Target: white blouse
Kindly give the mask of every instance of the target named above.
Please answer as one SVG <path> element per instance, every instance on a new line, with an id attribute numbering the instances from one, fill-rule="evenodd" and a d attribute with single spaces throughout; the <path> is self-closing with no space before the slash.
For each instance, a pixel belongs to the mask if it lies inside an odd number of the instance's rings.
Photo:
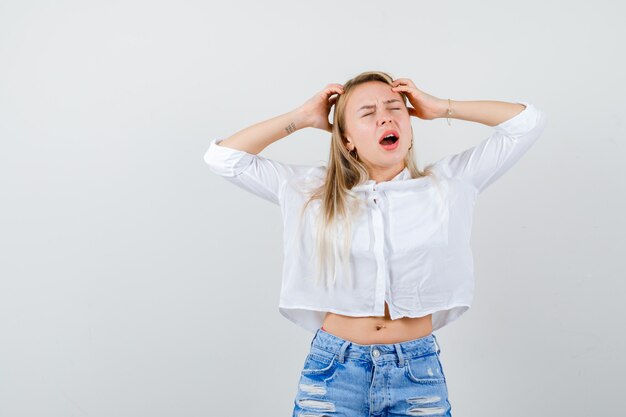
<path id="1" fill-rule="evenodd" d="M 354 278 L 350 286 L 338 285 L 329 289 L 315 285 L 314 232 L 314 215 L 319 209 L 319 201 L 304 212 L 303 225 L 298 229 L 300 210 L 307 198 L 305 191 L 323 183 L 326 166 L 288 164 L 220 145 L 221 139 L 212 140 L 204 158 L 211 171 L 240 187 L 280 206 L 283 220 L 283 247 L 284 253 L 282 283 L 278 309 L 283 316 L 305 329 L 315 332 L 322 324 L 327 311 L 349 316 L 385 316 L 385 301 L 392 320 L 404 317 L 421 317 L 432 313 L 433 332 L 454 320 L 470 308 L 474 291 L 473 259 L 470 244 L 473 210 L 477 195 L 512 167 L 540 136 L 545 126 L 546 114 L 528 102 L 518 101 L 526 106 L 519 114 L 493 127 L 493 132 L 479 144 L 457 154 L 447 156 L 435 162 L 433 169 L 438 181 L 425 177 L 411 179 L 407 167 L 391 180 L 377 183 L 369 180 L 352 188 L 365 201 L 367 209 L 354 220 L 350 264 Z M 341 267 L 337 271 L 337 283 L 343 279 Z"/>

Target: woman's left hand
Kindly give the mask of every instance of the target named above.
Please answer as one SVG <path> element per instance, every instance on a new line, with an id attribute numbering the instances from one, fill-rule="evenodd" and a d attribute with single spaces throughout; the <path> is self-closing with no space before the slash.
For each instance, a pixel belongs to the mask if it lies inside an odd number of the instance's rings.
<path id="1" fill-rule="evenodd" d="M 400 78 L 393 81 L 392 86 L 392 91 L 397 92 L 402 92 L 406 94 L 413 108 L 407 107 L 410 115 L 426 120 L 430 120 L 442 117 L 446 114 L 448 102 L 447 101 L 430 95 L 418 89 L 410 79 L 404 78 Z"/>

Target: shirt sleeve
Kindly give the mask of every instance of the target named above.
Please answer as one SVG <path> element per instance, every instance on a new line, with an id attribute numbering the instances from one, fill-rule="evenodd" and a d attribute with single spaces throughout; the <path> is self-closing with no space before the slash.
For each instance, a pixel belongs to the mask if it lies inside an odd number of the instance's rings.
<path id="1" fill-rule="evenodd" d="M 210 170 L 241 188 L 275 204 L 279 204 L 282 198 L 283 186 L 292 178 L 306 174 L 314 166 L 282 163 L 259 155 L 250 153 L 218 144 L 224 139 L 215 139 L 210 142 L 209 148 L 204 155 L 204 160 Z"/>
<path id="2" fill-rule="evenodd" d="M 435 163 L 447 176 L 456 178 L 471 185 L 480 193 L 512 167 L 528 150 L 536 141 L 544 130 L 547 118 L 546 114 L 532 104 L 525 101 L 518 101 L 526 106 L 522 111 L 513 117 L 497 125 L 492 127 L 493 131 L 487 138 L 477 145 L 459 153 L 446 156 Z"/>

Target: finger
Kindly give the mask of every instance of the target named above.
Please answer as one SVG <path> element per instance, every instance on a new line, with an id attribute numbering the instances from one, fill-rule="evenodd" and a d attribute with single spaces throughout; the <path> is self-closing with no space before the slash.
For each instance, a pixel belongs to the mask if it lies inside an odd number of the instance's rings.
<path id="1" fill-rule="evenodd" d="M 343 92 L 343 86 L 340 84 L 328 84 L 326 88 L 325 87 L 325 91 L 339 91 Z"/>
<path id="2" fill-rule="evenodd" d="M 339 95 L 333 95 L 329 97 L 327 97 L 327 102 L 328 106 L 335 104 L 339 97 Z"/>
<path id="3" fill-rule="evenodd" d="M 398 78 L 392 82 L 392 85 L 404 84 L 408 84 L 410 81 L 409 79 L 405 78 Z"/>
<path id="4" fill-rule="evenodd" d="M 341 94 L 343 94 L 343 90 L 337 89 L 327 89 L 321 94 L 327 99 L 332 96 L 336 96 L 335 97 Z"/>
<path id="5" fill-rule="evenodd" d="M 393 92 L 394 91 L 411 91 L 412 89 L 411 87 L 402 85 L 398 85 L 400 86 L 393 87 L 391 88 Z"/>
<path id="6" fill-rule="evenodd" d="M 320 92 L 319 95 L 322 99 L 329 100 L 329 99 L 331 96 L 335 96 L 344 92 L 340 91 L 336 91 L 331 88 L 330 89 L 326 89 Z"/>
<path id="7" fill-rule="evenodd" d="M 401 85 L 410 87 L 415 88 L 416 88 L 416 85 L 409 79 L 399 79 L 395 86 L 401 86 Z"/>

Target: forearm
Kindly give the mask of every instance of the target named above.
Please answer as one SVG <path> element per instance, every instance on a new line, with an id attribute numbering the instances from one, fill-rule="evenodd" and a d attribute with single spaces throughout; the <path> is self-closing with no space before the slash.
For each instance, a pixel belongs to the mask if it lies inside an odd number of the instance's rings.
<path id="1" fill-rule="evenodd" d="M 448 99 L 442 100 L 442 109 L 444 109 L 439 117 L 463 120 L 480 123 L 490 126 L 494 126 L 510 119 L 525 109 L 525 105 L 518 103 L 513 103 L 498 101 L 462 101 L 450 100 L 452 112 L 451 116 L 447 115 L 448 103 Z"/>
<path id="2" fill-rule="evenodd" d="M 269 145 L 306 126 L 305 119 L 299 109 L 296 109 L 275 117 L 255 124 L 237 132 L 220 142 L 219 145 L 224 146 L 254 154 L 258 154 Z"/>

